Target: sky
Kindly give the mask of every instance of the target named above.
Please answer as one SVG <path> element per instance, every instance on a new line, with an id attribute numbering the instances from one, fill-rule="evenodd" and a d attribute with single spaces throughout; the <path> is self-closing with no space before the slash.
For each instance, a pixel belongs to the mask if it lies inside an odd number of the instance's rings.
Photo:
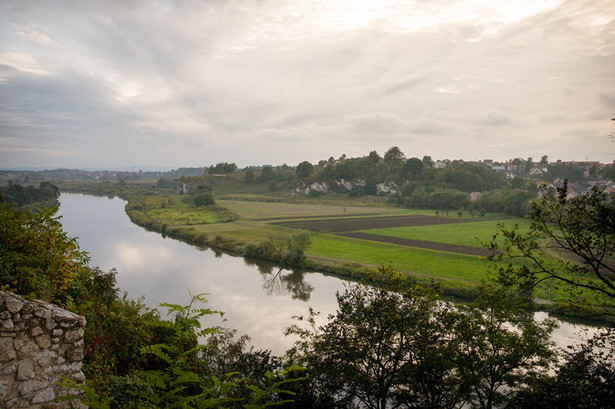
<path id="1" fill-rule="evenodd" d="M 127 168 L 207 166 L 221 162 L 234 162 L 239 166 L 314 163 L 330 157 L 362 157 L 375 149 L 381 156 L 394 145 L 408 157 L 469 160 L 526 158 L 557 160 L 589 160 L 610 163 L 615 160 L 615 143 L 607 137 L 615 128 L 615 2 L 611 0 L 359 0 L 1 0 L 0 5 L 0 168 Z"/>

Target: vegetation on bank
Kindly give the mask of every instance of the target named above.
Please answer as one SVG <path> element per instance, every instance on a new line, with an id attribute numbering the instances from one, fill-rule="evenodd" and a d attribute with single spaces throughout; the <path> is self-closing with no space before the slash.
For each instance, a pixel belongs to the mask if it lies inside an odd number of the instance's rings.
<path id="1" fill-rule="evenodd" d="M 450 307 L 438 301 L 433 287 L 427 291 L 388 265 L 366 271 L 365 282 L 338 294 L 338 309 L 324 325 L 317 327 L 312 316 L 300 318 L 297 325 L 288 329 L 288 333 L 301 335 L 295 347 L 281 357 L 250 348 L 246 337 L 234 338 L 235 332 L 201 325 L 200 318 L 220 312 L 201 307 L 202 295 L 193 296 L 187 305 L 162 304 L 174 317 L 168 321 L 157 312 L 145 308 L 142 302 L 119 297 L 114 271 L 105 273 L 87 266 L 87 255 L 61 229 L 52 209 L 40 213 L 19 212 L 10 204 L 0 203 L 0 267 L 2 288 L 53 301 L 87 317 L 84 370 L 89 382 L 78 387 L 86 392 L 86 401 L 91 407 L 106 408 L 228 407 L 233 408 L 261 408 L 275 405 L 290 408 L 350 408 L 359 403 L 364 407 L 534 408 L 567 406 L 580 407 L 608 407 L 615 397 L 615 338 L 612 331 L 600 331 L 586 343 L 567 352 L 557 351 L 548 340 L 553 326 L 551 321 L 536 322 L 527 309 L 533 289 L 543 281 L 554 281 L 583 297 L 571 299 L 571 304 L 593 309 L 597 300 L 603 314 L 614 316 L 613 273 L 613 203 L 598 190 L 577 200 L 567 200 L 565 188 L 536 202 L 530 215 L 531 223 L 526 232 L 503 228 L 504 241 L 493 240 L 492 247 L 503 251 L 493 256 L 492 280 L 479 287 L 477 303 Z M 285 228 L 290 234 L 288 240 L 275 239 L 252 246 L 252 251 L 268 252 L 282 262 L 302 264 L 310 261 L 301 257 L 318 236 Z M 552 249 L 544 246 L 546 237 L 560 243 L 560 258 L 544 262 Z M 199 206 L 188 199 L 184 205 Z M 147 211 L 148 200 L 141 201 Z M 582 259 L 569 258 L 572 253 Z"/>
<path id="2" fill-rule="evenodd" d="M 40 183 L 38 188 L 32 185 L 24 186 L 10 182 L 7 186 L 0 186 L 0 202 L 7 202 L 22 210 L 41 208 L 45 206 L 51 207 L 58 204 L 58 198 L 60 194 L 59 187 L 49 182 L 45 181 Z"/>
<path id="3" fill-rule="evenodd" d="M 219 176 L 185 178 L 183 183 L 193 183 L 184 194 L 179 194 L 176 184 L 165 181 L 151 182 L 150 186 L 142 184 L 102 182 L 98 185 L 67 185 L 67 190 L 106 191 L 108 195 L 117 195 L 127 200 L 126 211 L 133 222 L 148 229 L 197 245 L 203 245 L 241 255 L 269 260 L 284 264 L 286 259 L 262 248 L 275 248 L 274 243 L 286 243 L 292 236 L 301 232 L 281 223 L 300 220 L 306 223 L 336 219 L 373 218 L 404 215 L 437 217 L 438 224 L 380 229 L 363 229 L 360 222 L 353 230 L 394 237 L 473 247 L 479 247 L 489 242 L 498 231 L 498 222 L 505 228 L 519 226 L 520 232 L 525 232 L 529 224 L 527 219 L 515 218 L 495 213 L 480 213 L 460 210 L 448 215 L 438 210 L 405 209 L 391 204 L 386 198 L 363 200 L 334 193 L 312 197 L 306 196 L 293 197 L 263 190 L 258 193 L 247 193 L 241 189 L 247 185 L 234 174 L 227 174 L 223 185 L 218 180 Z M 370 270 L 389 263 L 407 276 L 408 282 L 437 287 L 444 295 L 469 299 L 476 299 L 478 286 L 488 275 L 488 262 L 485 257 L 449 251 L 422 248 L 340 236 L 335 234 L 310 232 L 310 244 L 302 249 L 301 263 L 286 263 L 288 267 L 315 270 L 358 279 L 366 276 Z M 534 290 L 535 296 L 549 301 L 562 302 L 566 297 L 566 292 L 549 282 L 539 284 Z M 214 204 L 198 206 L 193 199 L 204 193 L 211 194 Z M 451 223 L 460 220 L 465 223 Z"/>

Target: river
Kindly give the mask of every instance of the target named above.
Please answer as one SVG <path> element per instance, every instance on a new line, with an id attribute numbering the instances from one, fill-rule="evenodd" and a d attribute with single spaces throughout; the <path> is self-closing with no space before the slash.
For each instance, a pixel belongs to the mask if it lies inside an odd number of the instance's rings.
<path id="1" fill-rule="evenodd" d="M 64 229 L 70 237 L 76 237 L 82 250 L 87 251 L 91 258 L 90 264 L 104 271 L 116 268 L 118 287 L 131 298 L 145 297 L 145 304 L 155 309 L 161 302 L 185 304 L 189 301 L 189 293 L 207 293 L 207 307 L 225 312 L 224 321 L 212 317 L 205 325 L 219 325 L 238 330 L 238 334 L 248 334 L 256 348 L 269 349 L 278 356 L 291 346 L 294 340 L 284 336 L 284 330 L 294 322 L 292 315 L 306 315 L 310 306 L 321 313 L 319 319 L 322 324 L 329 313 L 333 313 L 337 306 L 335 294 L 351 284 L 345 280 L 315 272 L 299 273 L 277 268 L 271 263 L 252 261 L 208 249 L 198 248 L 144 229 L 132 223 L 124 211 L 125 202 L 119 199 L 75 194 L 61 194 L 59 215 Z M 558 345 L 564 346 L 577 341 L 579 331 L 586 327 L 561 321 L 553 336 Z M 538 317 L 544 317 L 545 313 L 538 313 Z"/>

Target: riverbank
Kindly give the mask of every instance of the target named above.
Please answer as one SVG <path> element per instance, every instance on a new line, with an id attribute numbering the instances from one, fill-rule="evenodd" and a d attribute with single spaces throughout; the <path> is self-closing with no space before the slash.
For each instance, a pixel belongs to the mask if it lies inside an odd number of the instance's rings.
<path id="1" fill-rule="evenodd" d="M 169 191 L 154 191 L 154 185 L 124 186 L 105 184 L 72 191 L 122 197 L 127 203 L 124 209 L 133 223 L 152 231 L 200 247 L 205 246 L 243 257 L 246 247 L 268 242 L 283 245 L 293 234 L 310 229 L 311 245 L 304 251 L 305 257 L 301 264 L 288 267 L 317 271 L 355 280 L 372 280 L 379 268 L 388 266 L 403 274 L 408 283 L 433 288 L 445 297 L 466 300 L 476 299 L 479 284 L 488 278 L 492 264 L 486 257 L 463 253 L 465 247 L 478 251 L 485 250 L 479 243 L 488 241 L 497 230 L 497 223 L 503 221 L 527 226 L 527 220 L 491 215 L 484 218 L 434 216 L 433 211 L 410 210 L 393 207 L 382 202 L 361 203 L 337 196 L 283 201 L 281 196 L 267 197 L 260 195 L 238 194 L 216 196 L 216 204 L 207 206 L 195 206 L 191 200 L 193 195 L 182 195 Z M 447 251 L 345 236 L 343 231 L 318 231 L 323 226 L 339 230 L 340 225 L 347 226 L 341 230 L 374 232 L 399 241 L 412 243 L 426 239 L 452 251 Z M 543 285 L 536 290 L 537 299 L 546 301 L 535 304 L 536 309 L 554 311 L 567 316 L 557 305 L 558 292 Z M 383 221 L 395 219 L 398 226 L 401 218 L 421 220 L 421 225 L 377 229 Z M 261 257 L 261 259 L 279 263 L 280 259 Z"/>

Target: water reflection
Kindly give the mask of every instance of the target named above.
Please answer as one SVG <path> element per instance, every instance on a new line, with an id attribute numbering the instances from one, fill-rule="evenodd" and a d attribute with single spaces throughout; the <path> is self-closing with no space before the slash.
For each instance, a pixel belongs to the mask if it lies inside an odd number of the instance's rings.
<path id="1" fill-rule="evenodd" d="M 188 300 L 188 289 L 194 293 L 208 293 L 209 307 L 226 312 L 224 322 L 214 317 L 207 325 L 223 325 L 250 335 L 255 347 L 272 349 L 274 353 L 282 354 L 294 341 L 283 336 L 285 329 L 293 323 L 291 316 L 305 314 L 310 305 L 323 312 L 322 317 L 336 310 L 335 292 L 344 290 L 345 281 L 318 273 L 308 273 L 274 268 L 274 264 L 230 256 L 221 252 L 197 248 L 143 229 L 131 223 L 124 211 L 125 202 L 117 199 L 70 194 L 62 194 L 60 212 L 63 227 L 71 237 L 77 237 L 81 248 L 91 254 L 91 264 L 105 270 L 117 268 L 118 287 L 132 298 L 143 296 L 150 307 L 157 307 L 160 302 L 185 304 Z"/>
<path id="2" fill-rule="evenodd" d="M 292 315 L 306 315 L 309 306 L 320 312 L 317 324 L 324 324 L 327 315 L 337 310 L 336 291 L 342 291 L 351 282 L 317 273 L 281 269 L 270 263 L 230 256 L 222 252 L 197 248 L 139 227 L 131 223 L 124 211 L 125 202 L 119 199 L 69 194 L 62 194 L 59 214 L 63 217 L 62 223 L 69 236 L 78 238 L 81 248 L 91 254 L 91 266 L 97 266 L 104 270 L 117 269 L 118 286 L 132 298 L 143 296 L 150 307 L 157 307 L 160 302 L 184 304 L 188 302 L 188 289 L 194 293 L 208 293 L 209 307 L 226 312 L 224 322 L 216 318 L 204 325 L 224 325 L 250 335 L 255 347 L 271 349 L 275 354 L 282 354 L 294 341 L 283 336 L 284 330 L 293 323 Z M 562 322 L 552 337 L 557 344 L 562 347 L 581 341 L 580 333 L 586 326 Z M 538 312 L 538 318 L 547 314 Z"/>
<path id="3" fill-rule="evenodd" d="M 273 263 L 261 260 L 245 258 L 246 265 L 250 267 L 256 267 L 258 271 L 263 277 L 262 287 L 268 296 L 290 294 L 293 299 L 309 302 L 314 287 L 305 280 L 305 272 L 297 269 L 289 270 L 280 267 Z"/>

